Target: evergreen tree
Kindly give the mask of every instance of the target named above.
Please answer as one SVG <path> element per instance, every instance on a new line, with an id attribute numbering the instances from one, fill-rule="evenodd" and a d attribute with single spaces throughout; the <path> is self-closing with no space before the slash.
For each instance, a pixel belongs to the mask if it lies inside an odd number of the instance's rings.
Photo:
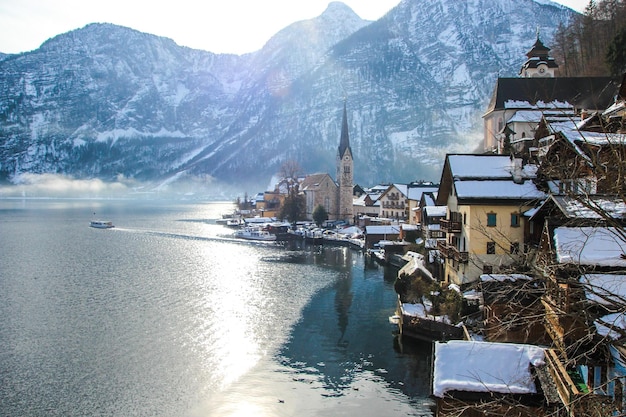
<path id="1" fill-rule="evenodd" d="M 620 68 L 619 55 L 624 53 L 624 44 L 620 35 L 626 26 L 626 0 L 593 0 L 588 3 L 582 15 L 575 16 L 567 27 L 559 26 L 553 44 L 553 53 L 555 57 L 561 64 L 560 75 L 569 77 L 582 76 L 599 76 L 618 75 L 624 69 L 623 64 Z M 612 52 L 608 51 L 613 48 Z"/>
<path id="2" fill-rule="evenodd" d="M 317 205 L 314 210 L 312 214 L 313 219 L 317 226 L 320 226 L 329 218 L 328 213 L 325 208 L 321 205 Z"/>
<path id="3" fill-rule="evenodd" d="M 613 40 L 609 45 L 606 56 L 606 61 L 612 75 L 618 76 L 625 72 L 626 72 L 626 25 L 613 39 Z"/>

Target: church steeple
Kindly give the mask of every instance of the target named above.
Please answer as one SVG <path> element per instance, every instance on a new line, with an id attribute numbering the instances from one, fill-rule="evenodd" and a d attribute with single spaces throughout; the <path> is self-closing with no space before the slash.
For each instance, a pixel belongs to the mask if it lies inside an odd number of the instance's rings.
<path id="1" fill-rule="evenodd" d="M 337 155 L 337 174 L 336 179 L 338 186 L 338 200 L 337 204 L 338 210 L 338 218 L 345 221 L 350 224 L 353 222 L 352 214 L 353 212 L 353 157 L 349 139 L 346 103 L 344 99 L 343 115 L 340 142 Z"/>
<path id="2" fill-rule="evenodd" d="M 525 77 L 555 77 L 555 72 L 558 68 L 558 65 L 555 60 L 551 57 L 549 55 L 550 48 L 546 47 L 541 41 L 539 37 L 539 33 L 537 30 L 537 36 L 536 41 L 532 48 L 528 51 L 526 55 L 528 59 L 522 66 L 520 72 L 520 76 Z"/>
<path id="3" fill-rule="evenodd" d="M 347 116 L 346 103 L 344 100 L 343 116 L 341 134 L 339 148 L 338 150 L 339 154 L 339 158 L 343 158 L 344 154 L 345 154 L 346 150 L 350 150 L 350 153 L 352 153 L 350 146 L 349 139 L 348 127 Z"/>

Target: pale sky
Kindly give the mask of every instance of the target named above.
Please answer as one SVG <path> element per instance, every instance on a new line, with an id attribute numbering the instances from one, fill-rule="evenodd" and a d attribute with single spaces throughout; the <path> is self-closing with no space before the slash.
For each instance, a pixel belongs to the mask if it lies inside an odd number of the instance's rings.
<path id="1" fill-rule="evenodd" d="M 110 23 L 128 27 L 139 31 L 170 38 L 180 45 L 212 52 L 241 54 L 258 50 L 277 32 L 294 22 L 320 16 L 331 0 L 106 0 L 0 0 L 0 53 L 18 53 L 36 49 L 47 39 L 95 22 Z M 401 0 L 342 0 L 363 19 L 376 20 L 398 4 Z M 588 4 L 588 0 L 559 0 L 557 1 L 580 12 Z"/>

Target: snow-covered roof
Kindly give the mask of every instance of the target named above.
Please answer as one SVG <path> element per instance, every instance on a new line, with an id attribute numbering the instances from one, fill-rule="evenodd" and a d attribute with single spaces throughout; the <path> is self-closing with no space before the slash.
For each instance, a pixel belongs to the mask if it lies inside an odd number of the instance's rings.
<path id="1" fill-rule="evenodd" d="M 447 206 L 440 206 L 430 205 L 424 207 L 424 211 L 426 215 L 426 216 L 437 217 L 445 217 L 447 214 Z"/>
<path id="2" fill-rule="evenodd" d="M 573 120 L 568 120 L 557 122 L 551 122 L 548 126 L 552 134 L 560 133 L 564 138 L 572 144 L 574 150 L 580 155 L 591 162 L 588 156 L 580 146 L 584 144 L 597 146 L 622 145 L 626 145 L 626 134 L 620 133 L 613 133 L 595 132 L 583 130 L 584 125 L 586 121 L 581 121 L 577 122 Z M 540 144 L 544 142 L 550 143 L 555 139 L 552 135 L 540 140 Z"/>
<path id="3" fill-rule="evenodd" d="M 424 200 L 426 205 L 429 206 L 435 206 L 435 201 L 437 193 L 436 192 L 432 194 L 434 195 L 430 195 L 428 194 L 424 195 Z"/>
<path id="4" fill-rule="evenodd" d="M 368 192 L 367 195 L 371 200 L 375 202 L 378 201 L 381 196 L 381 193 L 372 193 Z"/>
<path id="5" fill-rule="evenodd" d="M 393 185 L 402 195 L 406 197 L 408 194 L 408 185 L 406 184 L 394 183 Z"/>
<path id="6" fill-rule="evenodd" d="M 594 325 L 598 334 L 603 337 L 608 337 L 614 340 L 621 339 L 626 331 L 626 314 L 622 312 L 617 312 L 606 315 L 597 320 L 594 321 Z"/>
<path id="7" fill-rule="evenodd" d="M 539 123 L 544 117 L 548 120 L 552 120 L 573 119 L 575 116 L 575 111 L 564 108 L 563 109 L 553 110 L 518 110 L 506 123 Z"/>
<path id="8" fill-rule="evenodd" d="M 512 282 L 520 280 L 532 280 L 532 277 L 524 274 L 484 274 L 480 275 L 481 282 L 496 281 L 501 282 L 508 281 L 512 281 Z"/>
<path id="9" fill-rule="evenodd" d="M 409 185 L 408 190 L 408 196 L 407 194 L 408 199 L 419 201 L 424 193 L 435 193 L 438 191 L 438 187 L 410 187 Z"/>
<path id="10" fill-rule="evenodd" d="M 506 123 L 539 123 L 543 116 L 543 112 L 539 110 L 518 110 Z"/>
<path id="11" fill-rule="evenodd" d="M 566 217 L 578 219 L 599 219 L 603 218 L 600 214 L 619 219 L 626 216 L 626 204 L 622 197 L 592 196 L 584 197 L 584 201 L 568 196 L 551 196 Z M 592 209 L 597 208 L 597 210 Z"/>
<path id="12" fill-rule="evenodd" d="M 604 145 L 619 144 L 621 145 L 626 144 L 626 134 L 622 133 L 613 133 L 595 132 L 580 130 L 574 125 L 562 123 L 564 124 L 558 124 L 559 130 L 563 136 L 573 143 L 579 143 L 577 144 L 585 143 L 595 145 Z M 552 128 L 557 128 L 556 126 Z"/>
<path id="13" fill-rule="evenodd" d="M 526 181 L 520 184 L 512 181 L 501 181 L 454 181 L 457 196 L 461 199 L 476 198 L 515 199 L 540 199 L 545 198 L 545 194 L 541 191 L 540 192 L 532 181 Z"/>
<path id="14" fill-rule="evenodd" d="M 347 235 L 361 234 L 363 233 L 362 229 L 357 226 L 350 226 L 344 228 L 337 231 L 337 233 L 345 235 Z"/>
<path id="15" fill-rule="evenodd" d="M 415 304 L 407 303 L 402 303 L 401 308 L 402 314 L 408 316 L 413 317 L 424 318 L 438 322 L 447 324 L 451 324 L 449 317 L 445 315 L 439 315 L 437 316 L 430 314 L 430 308 L 431 306 L 424 304 L 419 303 Z"/>
<path id="16" fill-rule="evenodd" d="M 567 102 L 563 102 L 557 100 L 549 102 L 537 101 L 535 105 L 530 104 L 528 101 L 516 100 L 508 100 L 504 102 L 504 108 L 509 109 L 516 109 L 514 108 L 523 109 L 573 109 L 574 106 Z"/>
<path id="17" fill-rule="evenodd" d="M 622 101 L 617 101 L 603 112 L 602 115 L 606 117 L 606 116 L 610 116 L 624 111 L 626 108 L 626 102 Z"/>
<path id="18" fill-rule="evenodd" d="M 400 234 L 400 227 L 396 225 L 397 226 L 387 225 L 369 225 L 365 227 L 366 231 L 366 234 L 382 235 L 385 234 Z"/>
<path id="19" fill-rule="evenodd" d="M 508 343 L 496 343 L 473 341 L 463 341 L 457 340 L 444 343 L 440 342 L 435 342 L 435 354 L 433 378 L 433 395 L 442 398 L 447 392 L 456 391 L 513 394 L 535 394 L 537 390 L 531 371 L 531 365 L 539 366 L 544 364 L 544 349 L 537 346 Z"/>
<path id="20" fill-rule="evenodd" d="M 501 155 L 454 154 L 456 155 L 449 155 L 448 158 L 452 175 L 455 179 L 511 179 L 514 169 L 514 165 L 509 156 Z M 537 170 L 535 166 L 525 165 L 519 174 L 524 178 L 534 178 Z"/>
<path id="21" fill-rule="evenodd" d="M 420 254 L 413 252 L 409 251 L 402 258 L 408 262 L 398 271 L 398 277 L 402 274 L 411 275 L 419 270 L 422 276 L 434 281 L 434 278 L 431 273 L 424 265 L 424 257 Z M 407 307 L 410 309 L 413 307 Z"/>
<path id="22" fill-rule="evenodd" d="M 388 189 L 389 185 L 380 184 L 375 186 L 368 188 L 366 192 L 374 194 L 378 194 L 382 193 Z"/>
<path id="23" fill-rule="evenodd" d="M 609 227 L 605 228 L 599 227 L 559 227 L 554 230 L 554 246 L 555 246 L 557 262 L 563 264 L 575 264 L 614 267 L 626 267 L 626 258 L 623 257 L 626 251 L 626 243 L 619 236 L 619 230 Z"/>
<path id="24" fill-rule="evenodd" d="M 586 297 L 589 301 L 604 305 L 624 305 L 626 298 L 626 275 L 612 274 L 585 274 L 579 278 L 579 282 L 584 286 Z"/>
<path id="25" fill-rule="evenodd" d="M 367 194 L 363 194 L 357 198 L 353 199 L 353 206 L 364 206 L 366 205 L 365 200 L 367 196 Z"/>

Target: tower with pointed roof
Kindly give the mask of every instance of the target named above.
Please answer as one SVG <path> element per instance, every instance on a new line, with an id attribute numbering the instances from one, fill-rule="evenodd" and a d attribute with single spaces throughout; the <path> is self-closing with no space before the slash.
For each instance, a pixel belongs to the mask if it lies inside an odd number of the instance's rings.
<path id="1" fill-rule="evenodd" d="M 537 33 L 537 38 L 535 43 L 531 49 L 526 53 L 527 59 L 520 70 L 520 76 L 528 78 L 531 77 L 555 77 L 555 72 L 558 68 L 558 64 L 556 63 L 555 59 L 549 56 L 550 48 L 546 47 L 541 41 L 539 37 L 539 33 Z"/>
<path id="2" fill-rule="evenodd" d="M 343 115 L 340 142 L 338 149 L 336 166 L 337 172 L 336 179 L 338 186 L 338 202 L 337 206 L 338 210 L 337 217 L 339 220 L 343 220 L 349 223 L 353 223 L 353 154 L 350 146 L 348 128 L 346 104 L 344 100 Z"/>

